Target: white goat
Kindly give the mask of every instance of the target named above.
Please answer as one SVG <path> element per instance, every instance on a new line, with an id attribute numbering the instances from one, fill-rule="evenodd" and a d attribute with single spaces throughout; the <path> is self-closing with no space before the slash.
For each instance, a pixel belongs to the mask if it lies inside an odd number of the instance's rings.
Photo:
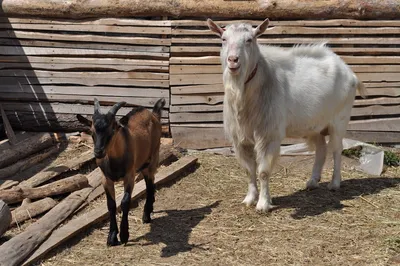
<path id="1" fill-rule="evenodd" d="M 248 170 L 250 177 L 248 192 L 243 202 L 249 206 L 257 202 L 256 209 L 265 212 L 273 208 L 269 190 L 269 180 L 274 163 L 279 154 L 281 141 L 286 137 L 303 137 L 316 148 L 316 155 L 311 177 L 307 183 L 307 188 L 312 189 L 318 186 L 327 151 L 325 135 L 330 135 L 329 144 L 333 152 L 334 164 L 333 176 L 328 188 L 332 190 L 339 189 L 341 180 L 341 160 L 342 144 L 357 89 L 365 97 L 365 88 L 345 62 L 338 56 L 323 44 L 299 46 L 286 50 L 278 47 L 257 45 L 257 39 L 267 28 L 269 20 L 267 19 L 254 29 L 250 24 L 241 23 L 229 25 L 224 30 L 208 18 L 208 27 L 222 39 L 222 47 L 220 55 L 223 68 L 223 81 L 225 89 L 224 108 L 224 123 L 225 131 L 233 143 L 239 162 Z M 261 187 L 259 199 L 256 180 L 257 172 Z"/>

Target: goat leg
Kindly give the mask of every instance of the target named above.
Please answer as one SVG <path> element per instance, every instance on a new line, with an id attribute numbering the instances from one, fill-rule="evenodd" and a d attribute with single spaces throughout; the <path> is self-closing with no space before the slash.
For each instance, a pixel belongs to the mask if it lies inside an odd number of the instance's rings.
<path id="1" fill-rule="evenodd" d="M 151 214 L 153 211 L 153 205 L 155 201 L 155 191 L 154 178 L 149 177 L 149 175 L 144 175 L 144 177 L 146 185 L 146 202 L 144 208 L 142 219 L 143 223 L 150 223 L 151 221 Z"/>
<path id="2" fill-rule="evenodd" d="M 117 207 L 116 209 L 115 195 L 115 191 L 113 182 L 105 178 L 103 178 L 103 183 L 104 189 L 106 194 L 108 211 L 109 211 L 110 223 L 109 234 L 107 240 L 107 245 L 110 246 L 115 246 L 119 244 L 117 236 L 118 232 L 118 228 L 116 218 L 116 213 Z"/>
<path id="3" fill-rule="evenodd" d="M 134 184 L 134 178 L 135 174 L 131 175 L 127 175 L 127 176 L 124 180 L 124 196 L 121 202 L 122 217 L 120 227 L 120 239 L 122 244 L 126 244 L 128 242 L 129 236 L 129 226 L 128 217 L 130 206 L 131 196 Z"/>

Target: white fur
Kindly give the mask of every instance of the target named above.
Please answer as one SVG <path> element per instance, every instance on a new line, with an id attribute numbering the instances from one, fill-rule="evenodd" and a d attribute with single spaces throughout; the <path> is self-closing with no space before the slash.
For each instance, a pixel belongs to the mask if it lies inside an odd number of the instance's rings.
<path id="1" fill-rule="evenodd" d="M 256 209 L 262 211 L 267 211 L 273 208 L 269 191 L 269 180 L 274 163 L 279 154 L 280 144 L 285 137 L 300 137 L 305 138 L 316 147 L 316 157 L 311 177 L 307 184 L 307 188 L 316 188 L 320 180 L 327 149 L 324 136 L 320 132 L 328 130 L 330 138 L 329 143 L 334 155 L 334 173 L 328 189 L 339 189 L 341 177 L 340 171 L 341 165 L 342 139 L 345 134 L 357 88 L 365 96 L 365 89 L 350 68 L 339 57 L 323 44 L 297 46 L 286 50 L 278 47 L 257 45 L 256 36 L 260 34 L 248 24 L 235 24 L 229 26 L 223 31 L 217 31 L 215 27 L 211 29 L 224 39 L 221 51 L 221 60 L 223 67 L 223 80 L 225 89 L 224 108 L 224 124 L 225 132 L 235 147 L 238 160 L 248 171 L 250 175 L 249 189 L 246 197 L 243 202 L 248 205 L 254 204 L 258 195 L 256 180 L 257 173 L 261 185 L 260 194 Z M 239 56 L 240 72 L 236 75 L 232 75 L 228 68 L 227 56 Z M 245 81 L 258 63 L 258 70 L 250 82 L 245 85 Z M 253 38 L 253 42 L 245 43 L 249 38 Z"/>

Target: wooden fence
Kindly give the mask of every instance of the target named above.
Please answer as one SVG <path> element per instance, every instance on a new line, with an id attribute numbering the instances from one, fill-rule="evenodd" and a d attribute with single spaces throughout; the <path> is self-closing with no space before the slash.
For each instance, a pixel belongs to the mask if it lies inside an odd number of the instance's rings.
<path id="1" fill-rule="evenodd" d="M 8 18 L 1 18 L 0 26 L 0 101 L 15 128 L 38 130 L 52 129 L 75 130 L 80 128 L 75 118 L 77 113 L 90 115 L 93 110 L 93 98 L 97 97 L 105 106 L 123 100 L 127 102 L 128 106 L 143 105 L 150 108 L 159 97 L 167 98 L 167 107 L 163 113 L 164 131 L 171 133 L 177 144 L 190 148 L 207 148 L 227 146 L 222 127 L 223 86 L 219 58 L 220 40 L 209 31 L 204 20 L 128 19 L 60 20 Z M 372 142 L 400 142 L 400 20 L 297 20 L 293 21 L 271 21 L 271 26 L 260 39 L 260 43 L 289 47 L 297 43 L 309 43 L 324 40 L 350 65 L 367 87 L 369 95 L 368 100 L 357 97 L 352 113 L 352 118 L 348 128 L 350 137 Z M 125 106 L 119 114 L 127 113 L 130 108 Z M 223 26 L 234 21 L 219 21 Z M 261 21 L 248 21 L 255 26 Z M 285 140 L 289 144 L 295 140 Z"/>
<path id="2" fill-rule="evenodd" d="M 324 41 L 349 64 L 366 86 L 369 94 L 368 100 L 357 97 L 352 112 L 352 118 L 348 128 L 348 136 L 372 142 L 400 142 L 400 84 L 400 20 L 384 21 L 330 20 L 299 20 L 297 21 L 271 21 L 271 27 L 259 39 L 260 44 L 270 44 L 289 47 L 297 43 L 308 43 Z M 220 40 L 208 29 L 204 20 L 172 20 L 170 71 L 171 98 L 170 115 L 170 124 L 172 135 L 177 143 L 185 147 L 196 148 L 222 147 L 228 144 L 224 136 L 222 125 L 223 88 L 219 55 Z M 247 21 L 254 25 L 258 25 L 262 21 Z M 223 26 L 234 21 L 219 21 Z M 296 140 L 289 140 L 285 143 L 292 143 Z"/>
<path id="3" fill-rule="evenodd" d="M 163 97 L 167 99 L 167 106 L 169 106 L 169 90 L 170 22 L 161 20 L 105 19 L 83 21 L 3 18 L 0 24 L 0 77 L 2 81 L 0 87 L 0 99 L 12 124 L 17 128 L 40 130 L 46 130 L 49 124 L 54 130 L 62 129 L 75 130 L 78 125 L 75 114 L 93 114 L 93 98 L 97 97 L 105 106 L 120 101 L 126 101 L 128 106 L 137 105 L 152 107 L 158 98 Z M 163 122 L 168 125 L 168 111 L 163 113 Z M 119 114 L 126 114 L 132 108 L 122 108 Z"/>

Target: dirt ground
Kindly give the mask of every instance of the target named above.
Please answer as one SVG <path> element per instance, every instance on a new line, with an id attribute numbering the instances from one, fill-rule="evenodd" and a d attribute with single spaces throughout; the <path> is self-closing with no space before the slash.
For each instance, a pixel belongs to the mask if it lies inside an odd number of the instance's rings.
<path id="1" fill-rule="evenodd" d="M 76 238 L 49 255 L 40 265 L 241 265 L 385 265 L 389 259 L 400 252 L 400 168 L 390 168 L 380 177 L 368 177 L 364 174 L 354 170 L 355 161 L 344 157 L 342 190 L 335 192 L 327 191 L 327 184 L 332 173 L 330 158 L 327 162 L 320 188 L 312 191 L 304 191 L 305 183 L 310 174 L 313 157 L 281 157 L 271 181 L 271 192 L 274 204 L 280 207 L 269 214 L 258 214 L 253 207 L 248 208 L 241 204 L 247 190 L 247 179 L 244 170 L 238 166 L 235 158 L 201 153 L 197 169 L 169 186 L 158 190 L 156 195 L 155 210 L 152 224 L 142 224 L 141 219 L 143 202 L 130 210 L 130 240 L 126 246 L 105 247 L 109 223 L 101 224 Z M 96 204 L 106 204 L 99 199 Z"/>

